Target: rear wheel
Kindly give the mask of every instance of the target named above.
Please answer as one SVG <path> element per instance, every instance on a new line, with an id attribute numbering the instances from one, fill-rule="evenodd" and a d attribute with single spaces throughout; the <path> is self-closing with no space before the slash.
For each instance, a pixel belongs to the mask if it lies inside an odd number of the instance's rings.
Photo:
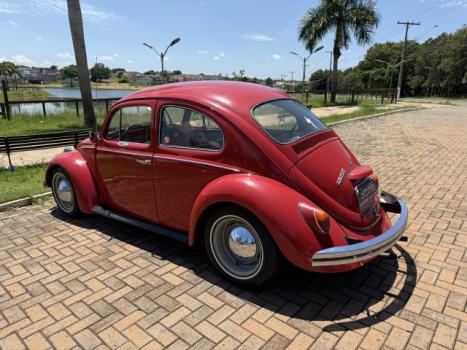
<path id="1" fill-rule="evenodd" d="M 65 171 L 61 168 L 57 168 L 57 169 L 53 171 L 51 185 L 52 183 L 52 190 L 54 198 L 58 207 L 62 212 L 68 216 L 72 217 L 76 216 L 80 214 L 80 212 L 75 192 L 71 181 Z"/>
<path id="2" fill-rule="evenodd" d="M 205 246 L 211 261 L 216 267 L 220 271 L 229 279 L 239 284 L 252 285 L 258 285 L 270 279 L 278 271 L 281 256 L 269 234 L 259 220 L 247 211 L 235 208 L 224 208 L 215 212 L 207 222 L 205 236 Z"/>

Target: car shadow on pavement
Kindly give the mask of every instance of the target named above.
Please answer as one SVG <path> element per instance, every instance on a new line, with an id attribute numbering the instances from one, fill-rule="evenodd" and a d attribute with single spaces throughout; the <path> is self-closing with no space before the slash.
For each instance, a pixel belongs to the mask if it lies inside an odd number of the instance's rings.
<path id="1" fill-rule="evenodd" d="M 254 288 L 235 285 L 223 278 L 211 265 L 205 252 L 201 249 L 191 248 L 184 244 L 155 234 L 101 217 L 87 216 L 77 219 L 66 217 L 56 208 L 52 208 L 52 215 L 59 220 L 87 229 L 94 230 L 108 237 L 109 241 L 116 240 L 129 244 L 148 252 L 156 259 L 173 263 L 185 267 L 193 272 L 200 279 L 210 283 L 232 295 L 268 310 L 296 320 L 315 321 L 328 321 L 322 330 L 328 332 L 365 328 L 384 321 L 401 310 L 406 304 L 412 295 L 417 278 L 417 269 L 414 261 L 407 251 L 398 245 L 393 248 L 396 257 L 386 258 L 379 257 L 357 270 L 338 274 L 322 274 L 308 272 L 288 265 L 281 274 L 263 286 Z M 101 259 L 108 259 L 105 255 Z"/>

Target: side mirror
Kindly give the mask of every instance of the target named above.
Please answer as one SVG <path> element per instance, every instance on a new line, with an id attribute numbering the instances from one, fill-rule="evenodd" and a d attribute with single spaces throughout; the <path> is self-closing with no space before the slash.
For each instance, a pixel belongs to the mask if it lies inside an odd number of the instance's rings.
<path id="1" fill-rule="evenodd" d="M 89 132 L 89 137 L 90 141 L 95 142 L 99 141 L 98 140 L 98 136 L 97 132 L 92 130 L 92 131 Z"/>

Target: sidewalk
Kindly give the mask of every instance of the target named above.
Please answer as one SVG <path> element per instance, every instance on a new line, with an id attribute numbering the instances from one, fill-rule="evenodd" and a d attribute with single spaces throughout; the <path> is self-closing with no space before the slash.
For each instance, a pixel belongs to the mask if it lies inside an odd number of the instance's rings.
<path id="1" fill-rule="evenodd" d="M 11 155 L 11 159 L 14 166 L 21 166 L 47 162 L 55 155 L 63 152 L 63 147 L 58 148 L 13 153 Z M 361 107 L 358 106 L 333 106 L 329 107 L 312 108 L 312 110 L 320 119 L 332 115 L 337 115 L 349 113 L 356 111 Z M 404 105 L 416 105 L 425 108 L 442 108 L 448 106 L 444 105 L 431 103 L 417 103 L 401 102 L 397 104 L 389 104 L 376 107 L 382 109 L 397 109 Z M 0 154 L 0 167 L 7 168 L 9 165 L 7 156 L 4 154 Z"/>

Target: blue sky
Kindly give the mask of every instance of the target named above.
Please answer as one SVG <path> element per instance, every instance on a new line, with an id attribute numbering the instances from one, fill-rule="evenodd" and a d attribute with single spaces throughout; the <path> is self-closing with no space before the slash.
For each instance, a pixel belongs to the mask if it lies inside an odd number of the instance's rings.
<path id="1" fill-rule="evenodd" d="M 145 71 L 151 69 L 160 70 L 160 64 L 153 52 L 143 46 L 141 42 L 147 42 L 159 49 L 166 46 L 174 37 L 181 36 L 181 41 L 169 51 L 165 69 L 172 70 L 179 69 L 185 73 L 227 74 L 244 69 L 249 76 L 280 78 L 281 74 L 290 77 L 290 72 L 295 70 L 295 78 L 301 75 L 300 60 L 288 52 L 293 51 L 304 53 L 303 45 L 297 40 L 297 25 L 307 9 L 317 4 L 319 0 L 233 0 L 135 0 L 131 1 L 119 0 L 82 0 L 88 58 L 91 65 L 97 60 L 111 67 L 123 67 L 129 70 Z M 63 66 L 74 62 L 73 51 L 68 24 L 65 0 L 0 0 L 0 31 L 2 38 L 0 49 L 0 60 L 9 60 L 19 64 L 42 66 L 56 65 Z M 377 7 L 383 17 L 374 37 L 376 42 L 402 40 L 404 33 L 404 27 L 396 24 L 398 20 L 419 20 L 422 25 L 411 27 L 410 38 L 423 41 L 442 32 L 453 32 L 467 22 L 467 0 L 379 0 Z M 340 69 L 355 65 L 363 57 L 367 47 L 352 46 L 344 52 L 340 62 Z M 329 55 L 322 50 L 310 59 L 308 72 L 329 66 Z M 332 46 L 332 37 L 328 36 L 322 43 L 328 51 Z"/>

